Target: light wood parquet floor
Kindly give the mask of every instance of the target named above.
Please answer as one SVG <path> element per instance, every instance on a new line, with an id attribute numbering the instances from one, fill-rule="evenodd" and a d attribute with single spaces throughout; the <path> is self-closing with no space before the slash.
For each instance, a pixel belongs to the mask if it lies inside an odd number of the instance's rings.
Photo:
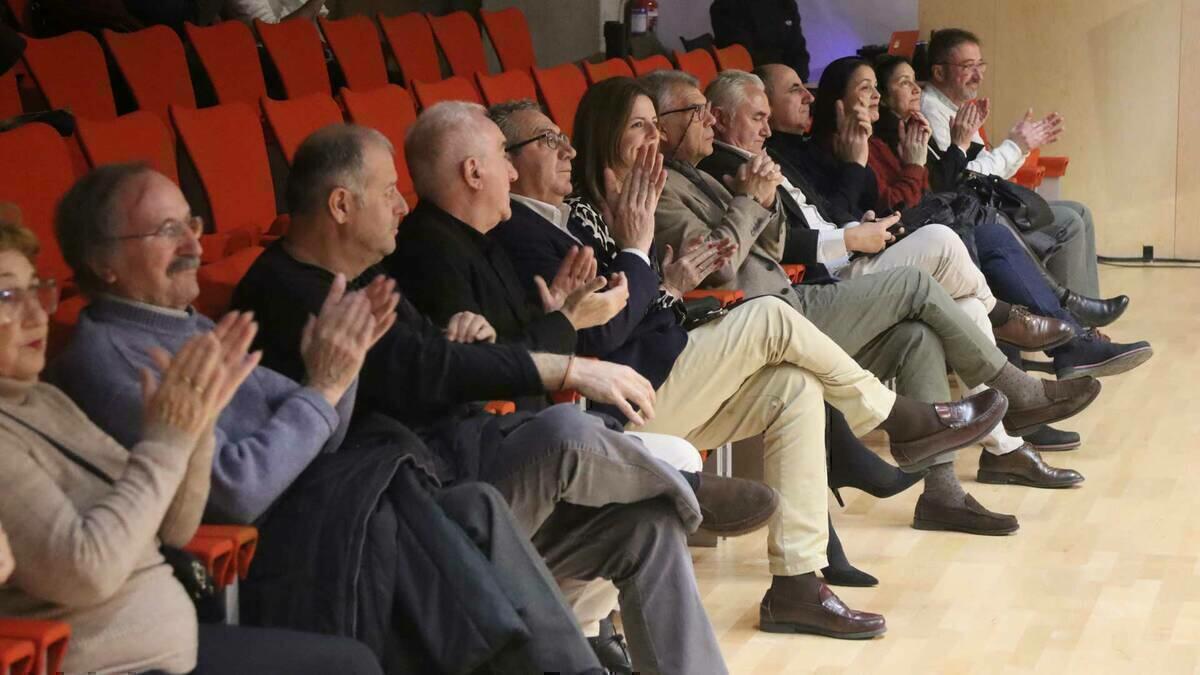
<path id="1" fill-rule="evenodd" d="M 1118 341 L 1150 339 L 1156 355 L 1136 371 L 1103 380 L 1105 390 L 1087 411 L 1059 426 L 1082 433 L 1084 446 L 1073 452 L 1045 454 L 1050 463 L 1079 470 L 1088 478 L 1080 489 L 1060 491 L 978 484 L 974 479 L 979 449 L 963 450 L 956 470 L 966 489 L 990 509 L 1017 514 L 1022 528 L 1013 536 L 997 538 L 915 531 L 909 526 L 920 486 L 886 501 L 848 489 L 845 510 L 830 499 L 833 517 L 852 561 L 882 581 L 875 589 L 836 589 L 850 607 L 884 613 L 890 630 L 880 639 L 860 642 L 757 632 L 758 604 L 768 584 L 764 532 L 721 543 L 717 549 L 692 549 L 701 591 L 731 673 L 742 675 L 778 673 L 1200 673 L 1200 270 L 1100 268 L 1106 293 L 1129 293 L 1134 300 L 1125 317 L 1105 331 Z"/>

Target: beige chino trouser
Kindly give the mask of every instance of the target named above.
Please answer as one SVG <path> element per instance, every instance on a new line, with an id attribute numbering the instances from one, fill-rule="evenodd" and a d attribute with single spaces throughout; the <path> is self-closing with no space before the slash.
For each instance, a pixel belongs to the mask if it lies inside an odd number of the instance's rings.
<path id="1" fill-rule="evenodd" d="M 689 332 L 688 342 L 663 385 L 658 389 L 654 419 L 644 426 L 628 429 L 679 435 L 703 450 L 764 433 L 764 480 L 781 494 L 781 508 L 769 524 L 768 555 L 772 575 L 797 575 L 825 567 L 828 532 L 824 401 L 841 411 L 856 434 L 861 435 L 876 427 L 890 414 L 896 395 L 782 299 L 762 296 L 737 307 L 726 316 Z"/>

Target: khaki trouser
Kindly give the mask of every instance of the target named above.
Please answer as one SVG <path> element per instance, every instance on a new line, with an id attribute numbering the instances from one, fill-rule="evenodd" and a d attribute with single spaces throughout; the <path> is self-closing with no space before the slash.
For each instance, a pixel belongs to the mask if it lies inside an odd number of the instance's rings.
<path id="1" fill-rule="evenodd" d="M 764 437 L 764 480 L 781 494 L 781 508 L 769 524 L 768 555 L 771 572 L 776 575 L 795 575 L 814 571 L 826 565 L 827 519 L 824 400 L 842 412 L 856 435 L 867 433 L 885 419 L 895 403 L 895 394 L 786 303 L 776 297 L 762 297 L 743 304 L 724 317 L 692 331 L 666 382 L 658 389 L 654 420 L 637 430 L 679 435 L 701 448 L 712 448 L 762 433 Z"/>

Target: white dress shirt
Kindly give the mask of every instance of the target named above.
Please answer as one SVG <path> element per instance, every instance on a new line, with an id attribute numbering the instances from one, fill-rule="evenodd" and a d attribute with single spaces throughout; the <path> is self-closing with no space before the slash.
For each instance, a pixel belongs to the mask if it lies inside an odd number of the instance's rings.
<path id="1" fill-rule="evenodd" d="M 1014 141 L 1006 139 L 999 145 L 989 150 L 981 135 L 977 131 L 972 141 L 984 146 L 977 156 L 967 164 L 967 169 L 985 175 L 994 175 L 1007 179 L 1016 173 L 1024 163 L 1026 155 Z M 952 142 L 950 128 L 951 119 L 957 114 L 958 106 L 936 87 L 930 83 L 925 86 L 921 104 L 922 112 L 929 122 L 933 132 L 933 140 L 938 150 L 945 151 Z"/>

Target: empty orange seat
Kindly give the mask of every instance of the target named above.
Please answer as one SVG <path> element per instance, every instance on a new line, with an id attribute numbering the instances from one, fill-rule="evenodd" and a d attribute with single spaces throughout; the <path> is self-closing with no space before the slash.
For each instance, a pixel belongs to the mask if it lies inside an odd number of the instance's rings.
<path id="1" fill-rule="evenodd" d="M 589 86 L 613 77 L 634 77 L 633 72 L 628 63 L 621 58 L 612 58 L 597 64 L 585 61 L 582 64 Z"/>
<path id="2" fill-rule="evenodd" d="M 199 58 L 202 67 L 214 89 L 218 102 L 222 104 L 241 102 L 256 105 L 267 92 L 263 73 L 254 37 L 247 25 L 239 21 L 225 21 L 206 27 L 201 27 L 185 22 L 185 31 Z"/>
<path id="3" fill-rule="evenodd" d="M 268 23 L 255 19 L 254 25 L 270 60 L 278 72 L 286 98 L 297 98 L 313 93 L 331 94 L 331 86 L 324 56 L 324 49 L 315 24 L 311 21 L 297 20 Z"/>
<path id="4" fill-rule="evenodd" d="M 404 152 L 405 136 L 417 117 L 415 105 L 407 90 L 396 85 L 389 85 L 369 92 L 357 92 L 347 89 L 341 91 L 340 96 L 347 113 L 347 118 L 353 123 L 373 128 L 381 132 L 394 146 L 394 157 L 398 176 L 397 187 L 411 207 L 415 205 L 415 194 Z"/>
<path id="5" fill-rule="evenodd" d="M 704 90 L 707 86 L 717 75 L 717 67 L 711 54 L 707 50 L 698 49 L 687 52 L 676 51 L 675 56 L 679 69 L 690 74 L 698 79 L 700 89 Z"/>
<path id="6" fill-rule="evenodd" d="M 26 641 L 32 644 L 34 651 L 32 673 L 61 673 L 61 668 L 71 634 L 70 626 L 66 623 L 58 621 L 23 619 L 14 619 L 0 618 L 0 637 Z"/>
<path id="7" fill-rule="evenodd" d="M 470 81 L 460 76 L 453 77 L 434 83 L 420 82 L 414 83 L 413 88 L 416 99 L 421 109 L 429 108 L 439 102 L 455 100 L 468 101 L 476 103 L 483 103 L 479 93 Z"/>
<path id="8" fill-rule="evenodd" d="M 16 69 L 14 68 L 0 76 L 0 119 L 17 116 L 23 112 L 16 74 Z"/>
<path id="9" fill-rule="evenodd" d="M 377 27 L 370 19 L 364 16 L 352 16 L 339 20 L 329 20 L 323 17 L 319 17 L 319 24 L 349 87 L 358 90 L 367 90 L 383 86 L 388 83 L 387 70 Z"/>
<path id="10" fill-rule="evenodd" d="M 511 70 L 497 75 L 488 75 L 484 73 L 477 73 L 476 78 L 479 89 L 486 104 L 491 105 L 518 99 L 528 99 L 537 100 L 537 93 L 536 86 L 529 72 L 524 70 Z"/>
<path id="11" fill-rule="evenodd" d="M 550 117 L 569 138 L 572 134 L 574 119 L 579 103 L 587 89 L 587 83 L 581 70 L 574 63 L 568 63 L 549 69 L 534 68 L 534 77 Z"/>
<path id="12" fill-rule="evenodd" d="M 627 61 L 635 76 L 638 77 L 659 70 L 672 70 L 674 68 L 668 59 L 662 55 L 656 54 L 644 59 L 635 59 L 628 56 Z"/>
<path id="13" fill-rule="evenodd" d="M 59 252 L 54 230 L 54 216 L 57 203 L 73 184 L 75 179 L 71 158 L 64 140 L 52 127 L 41 123 L 31 123 L 0 134 L 0 156 L 7 160 L 0 162 L 0 202 L 12 202 L 21 210 L 23 222 L 38 238 L 41 248 L 36 267 L 40 277 L 57 279 L 61 285 L 73 275 Z"/>
<path id="14" fill-rule="evenodd" d="M 286 101 L 275 101 L 263 98 L 262 105 L 268 124 L 288 163 L 290 164 L 300 144 L 312 133 L 326 126 L 343 122 L 341 112 L 337 104 L 330 96 L 318 93 L 314 93 L 307 96 Z"/>
<path id="15" fill-rule="evenodd" d="M 131 33 L 118 33 L 108 30 L 103 31 L 104 41 L 112 53 L 118 69 L 128 85 L 140 110 L 145 110 L 159 117 L 164 123 L 168 123 L 167 109 L 169 105 L 197 106 L 183 46 L 177 34 L 166 26 L 158 25 Z"/>
<path id="16" fill-rule="evenodd" d="M 714 51 L 717 66 L 719 70 L 739 70 L 748 72 L 754 69 L 754 64 L 750 53 L 743 45 L 735 43 L 723 48 L 716 48 Z"/>
<path id="17" fill-rule="evenodd" d="M 103 50 L 94 37 L 84 32 L 72 32 L 57 37 L 42 39 L 26 38 L 27 42 L 24 59 L 36 84 L 52 108 L 70 108 L 75 116 L 96 119 L 112 119 L 116 117 L 116 108 Z"/>
<path id="18" fill-rule="evenodd" d="M 503 70 L 528 70 L 537 65 L 533 43 L 527 20 L 522 11 L 515 6 L 496 11 L 482 9 L 479 14 Z"/>
<path id="19" fill-rule="evenodd" d="M 77 135 L 90 166 L 94 168 L 102 165 L 129 162 L 143 162 L 178 183 L 177 159 L 173 140 L 166 124 L 154 114 L 144 110 L 139 110 L 113 120 L 106 121 L 82 119 L 77 120 Z"/>
<path id="20" fill-rule="evenodd" d="M 443 16 L 426 15 L 436 39 L 454 75 L 470 78 L 476 73 L 488 73 L 488 68 L 479 27 L 468 12 L 460 10 Z"/>
<path id="21" fill-rule="evenodd" d="M 252 246 L 238 250 L 214 263 L 202 265 L 196 273 L 200 292 L 194 304 L 195 310 L 216 321 L 229 310 L 234 290 L 257 258 L 265 250 L 258 246 Z"/>
<path id="22" fill-rule="evenodd" d="M 395 17 L 379 15 L 378 20 L 388 46 L 401 70 L 402 83 L 410 87 L 416 82 L 435 82 L 442 79 L 441 67 L 432 31 L 428 21 L 423 14 L 413 12 Z"/>

